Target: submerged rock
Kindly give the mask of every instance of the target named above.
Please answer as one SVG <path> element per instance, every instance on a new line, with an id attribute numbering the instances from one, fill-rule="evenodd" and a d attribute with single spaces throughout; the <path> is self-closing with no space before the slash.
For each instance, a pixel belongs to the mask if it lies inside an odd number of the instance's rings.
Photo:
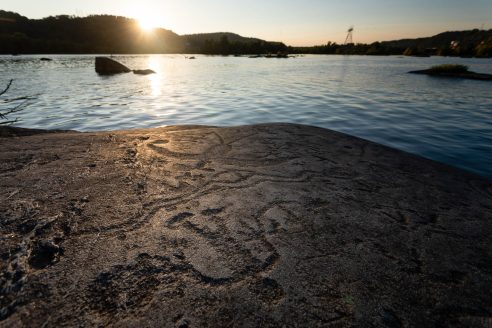
<path id="1" fill-rule="evenodd" d="M 271 54 L 271 53 L 266 55 L 265 58 L 289 58 L 288 54 L 283 52 L 278 52 L 275 54 Z"/>
<path id="2" fill-rule="evenodd" d="M 412 71 L 408 72 L 411 74 L 421 74 L 425 75 L 442 77 L 457 78 L 467 79 L 480 80 L 487 80 L 492 81 L 492 74 L 483 74 L 469 71 L 463 72 L 444 72 L 436 71 L 431 68 L 431 69 L 420 70 Z"/>
<path id="3" fill-rule="evenodd" d="M 131 72 L 131 69 L 130 69 L 124 65 L 110 58 L 106 57 L 96 57 L 95 62 L 95 69 L 98 74 L 103 75 L 110 75 L 115 74 L 126 73 Z"/>
<path id="4" fill-rule="evenodd" d="M 133 70 L 133 72 L 134 74 L 143 75 L 155 74 L 156 72 L 150 69 L 147 69 L 143 70 Z"/>

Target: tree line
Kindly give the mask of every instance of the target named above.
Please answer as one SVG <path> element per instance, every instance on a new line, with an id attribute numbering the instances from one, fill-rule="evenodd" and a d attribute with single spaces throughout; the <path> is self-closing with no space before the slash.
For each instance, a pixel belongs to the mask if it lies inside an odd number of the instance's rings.
<path id="1" fill-rule="evenodd" d="M 293 53 L 326 54 L 361 55 L 395 55 L 418 56 L 447 56 L 470 57 L 477 57 L 488 58 L 492 57 L 492 30 L 480 30 L 476 29 L 468 31 L 446 32 L 427 38 L 409 39 L 381 42 L 375 42 L 371 44 L 349 44 L 343 45 L 335 43 L 329 42 L 327 44 L 313 47 L 296 47 L 288 49 Z"/>
<path id="2" fill-rule="evenodd" d="M 38 54 L 55 53 L 74 54 L 78 53 L 91 54 L 114 53 L 126 54 L 153 53 L 189 53 L 219 55 L 236 55 L 277 53 L 308 54 L 378 55 L 394 55 L 427 56 L 431 55 L 473 57 L 492 57 L 492 30 L 478 30 L 446 32 L 428 38 L 410 39 L 362 44 L 339 44 L 332 42 L 312 47 L 289 47 L 280 42 L 272 42 L 254 38 L 247 38 L 231 33 L 216 33 L 185 35 L 179 35 L 169 30 L 159 28 L 150 33 L 143 32 L 136 20 L 120 16 L 104 15 L 95 15 L 80 17 L 64 15 L 52 16 L 41 19 L 29 19 L 16 13 L 0 10 L 0 54 Z"/>

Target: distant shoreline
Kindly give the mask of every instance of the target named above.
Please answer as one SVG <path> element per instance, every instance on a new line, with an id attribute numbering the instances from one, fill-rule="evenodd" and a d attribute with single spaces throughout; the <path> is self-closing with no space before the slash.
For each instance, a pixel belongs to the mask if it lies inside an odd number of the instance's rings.
<path id="1" fill-rule="evenodd" d="M 427 56 L 434 55 L 464 57 L 492 57 L 492 30 L 483 30 L 449 31 L 425 38 L 405 39 L 390 41 L 374 42 L 369 44 L 357 43 L 340 44 L 330 41 L 322 45 L 307 47 L 288 46 L 282 42 L 264 40 L 252 37 L 246 37 L 230 32 L 225 32 L 179 35 L 170 30 L 158 28 L 142 39 L 142 31 L 137 20 L 119 16 L 97 15 L 81 17 L 62 15 L 40 19 L 30 19 L 17 13 L 0 10 L 0 54 L 16 54 L 35 53 L 39 54 L 60 53 L 137 53 L 180 54 L 189 53 L 211 55 L 240 55 L 275 54 L 279 52 L 294 54 L 331 54 L 354 55 L 398 55 Z"/>
<path id="2" fill-rule="evenodd" d="M 191 53 L 22 53 L 18 54 L 0 53 L 0 56 L 16 58 L 16 57 L 27 56 L 144 56 L 159 55 L 194 56 L 219 57 L 242 57 L 259 56 L 256 58 L 265 58 L 268 54 L 253 55 L 251 54 L 231 54 L 227 55 L 215 54 Z M 309 55 L 312 56 L 349 56 L 354 57 L 358 56 L 367 57 L 397 57 L 420 58 L 440 57 L 444 58 L 477 59 L 481 59 L 486 60 L 492 58 L 492 57 L 479 57 L 457 56 L 443 56 L 439 55 L 427 56 L 408 56 L 395 54 L 381 55 L 359 54 L 333 54 L 311 53 L 296 53 L 292 54 L 288 54 L 292 57 L 297 57 Z"/>

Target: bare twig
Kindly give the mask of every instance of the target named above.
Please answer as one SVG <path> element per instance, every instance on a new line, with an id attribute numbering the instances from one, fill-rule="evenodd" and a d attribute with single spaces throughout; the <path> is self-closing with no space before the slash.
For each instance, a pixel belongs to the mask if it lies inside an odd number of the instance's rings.
<path id="1" fill-rule="evenodd" d="M 8 99 L 4 99 L 3 102 L 8 103 L 6 102 L 11 102 L 23 100 L 28 100 L 33 99 L 40 94 L 34 94 L 36 95 L 28 96 L 24 96 L 16 98 Z"/>
<path id="2" fill-rule="evenodd" d="M 3 125 L 11 124 L 14 123 L 18 122 L 18 119 L 13 120 L 0 122 L 0 126 Z"/>
<path id="3" fill-rule="evenodd" d="M 11 85 L 12 85 L 13 81 L 13 79 L 11 79 L 8 84 L 6 88 L 4 90 L 0 92 L 0 96 L 7 92 Z"/>
<path id="4" fill-rule="evenodd" d="M 8 104 L 21 101 L 21 102 L 16 105 L 12 108 L 8 109 L 4 112 L 0 112 L 0 120 L 6 120 L 1 122 L 0 121 L 0 126 L 15 123 L 19 120 L 17 118 L 10 120 L 7 121 L 7 117 L 8 115 L 22 111 L 28 104 L 29 106 L 29 100 L 33 99 L 33 96 L 23 96 L 25 97 L 20 97 L 13 99 L 6 99 L 2 100 L 2 103 L 6 103 Z M 10 88 L 14 80 L 12 78 L 4 90 L 0 92 L 0 96 L 4 95 Z"/>
<path id="5" fill-rule="evenodd" d="M 28 105 L 28 101 L 26 100 L 13 108 L 3 113 L 0 113 L 0 119 L 6 119 L 6 117 L 7 115 L 21 111 Z"/>

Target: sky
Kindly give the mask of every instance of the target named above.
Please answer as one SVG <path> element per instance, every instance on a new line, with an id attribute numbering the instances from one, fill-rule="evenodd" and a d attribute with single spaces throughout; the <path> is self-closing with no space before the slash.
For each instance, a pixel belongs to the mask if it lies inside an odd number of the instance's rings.
<path id="1" fill-rule="evenodd" d="M 245 36 L 256 37 L 270 41 L 281 41 L 289 45 L 302 46 L 325 44 L 329 41 L 343 43 L 348 27 L 354 26 L 354 42 L 368 43 L 372 42 L 434 35 L 444 31 L 473 29 L 477 28 L 492 29 L 492 0 L 313 0 L 251 0 L 245 1 L 217 0 L 45 0 L 0 0 L 0 9 L 19 13 L 30 18 L 40 18 L 62 14 L 82 16 L 93 14 L 103 14 L 120 15 L 140 19 L 146 23 L 172 30 L 179 34 L 218 32 L 233 32 Z"/>

